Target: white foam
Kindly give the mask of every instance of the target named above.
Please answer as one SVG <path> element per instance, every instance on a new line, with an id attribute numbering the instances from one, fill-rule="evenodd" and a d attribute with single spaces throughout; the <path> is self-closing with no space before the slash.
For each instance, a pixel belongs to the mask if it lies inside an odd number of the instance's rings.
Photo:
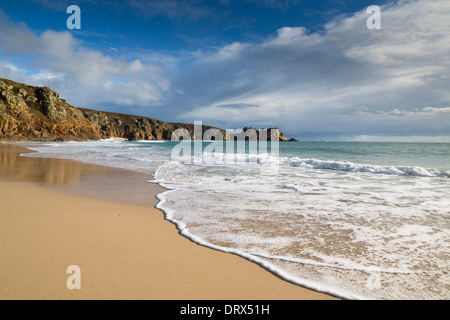
<path id="1" fill-rule="evenodd" d="M 348 172 L 371 173 L 378 174 L 425 177 L 450 177 L 450 171 L 446 170 L 441 171 L 423 168 L 418 166 L 384 166 L 376 165 L 358 164 L 346 161 L 326 161 L 315 159 L 303 159 L 296 157 L 292 158 L 285 158 L 281 160 L 282 164 L 294 167 L 301 167 L 313 169 L 323 169 Z"/>
<path id="2" fill-rule="evenodd" d="M 298 186 L 297 186 L 290 184 L 284 184 L 286 185 L 282 185 L 278 186 L 279 189 L 288 190 L 296 192 L 301 192 Z"/>
<path id="3" fill-rule="evenodd" d="M 101 141 L 39 144 L 31 148 L 42 152 L 31 156 L 65 157 L 99 164 L 124 167 L 148 173 L 156 168 L 154 182 L 170 190 L 158 196 L 159 202 L 157 207 L 164 211 L 167 219 L 176 225 L 181 234 L 204 246 L 239 255 L 256 263 L 287 280 L 300 285 L 346 298 L 389 298 L 393 299 L 412 298 L 450 298 L 448 267 L 450 228 L 450 186 L 449 171 L 413 166 L 384 166 L 296 157 L 280 157 L 278 171 L 260 170 L 265 165 L 275 163 L 272 155 L 232 155 L 208 153 L 203 154 L 206 165 L 182 164 L 170 160 L 170 150 L 161 143 L 121 142 Z M 374 274 L 382 278 L 379 290 L 365 281 Z"/>
<path id="4" fill-rule="evenodd" d="M 164 140 L 139 140 L 136 142 L 143 143 L 166 143 L 166 141 Z"/>
<path id="5" fill-rule="evenodd" d="M 177 189 L 173 189 L 165 192 L 157 196 L 159 203 L 155 206 L 164 212 L 167 220 L 175 224 L 181 235 L 200 245 L 216 250 L 237 255 L 257 264 L 276 275 L 285 280 L 312 290 L 314 290 L 339 297 L 356 300 L 361 299 L 367 299 L 367 297 L 357 295 L 349 291 L 343 290 L 340 288 L 321 284 L 320 282 L 312 281 L 295 276 L 287 272 L 283 272 L 280 268 L 262 259 L 256 255 L 250 254 L 244 251 L 238 250 L 232 248 L 215 245 L 206 241 L 202 238 L 192 234 L 186 224 L 174 218 L 175 212 L 165 206 L 165 203 L 168 201 L 167 196 L 177 191 Z"/>
<path id="6" fill-rule="evenodd" d="M 279 275 L 296 283 L 305 285 L 305 279 L 316 279 L 315 271 L 304 272 L 305 266 L 313 266 L 329 270 L 321 277 L 333 275 L 325 290 L 337 295 L 349 297 L 384 298 L 432 297 L 433 293 L 429 291 L 414 291 L 406 285 L 407 278 L 420 288 L 430 285 L 425 279 L 449 278 L 441 273 L 448 265 L 441 257 L 450 252 L 444 241 L 450 237 L 449 226 L 429 225 L 431 216 L 443 216 L 448 215 L 444 208 L 450 207 L 450 198 L 440 198 L 440 192 L 445 192 L 444 186 L 450 187 L 448 180 L 434 177 L 422 177 L 411 180 L 410 176 L 373 174 L 368 172 L 345 172 L 337 170 L 318 170 L 314 168 L 298 167 L 294 171 L 288 167 L 282 167 L 276 176 L 262 175 L 251 166 L 191 166 L 172 162 L 159 167 L 155 176 L 162 186 L 177 190 L 161 196 L 168 201 L 160 202 L 159 209 L 172 211 L 170 220 L 179 224 L 183 234 L 189 237 L 195 236 L 199 243 L 213 247 L 218 243 L 226 243 L 226 250 L 243 256 L 261 259 L 270 264 L 271 270 L 277 269 Z M 354 280 L 366 276 L 371 273 L 382 274 L 382 278 L 391 283 L 392 288 L 372 292 L 364 282 Z M 312 285 L 317 289 L 323 282 L 314 280 Z M 301 243 L 297 252 L 292 250 L 296 243 Z M 303 265 L 301 273 L 296 271 L 298 264 Z M 335 275 L 337 269 L 348 276 Z M 333 242 L 329 239 L 341 239 L 343 243 Z M 450 293 L 441 288 L 444 297 Z M 352 282 L 357 291 L 352 291 Z"/>

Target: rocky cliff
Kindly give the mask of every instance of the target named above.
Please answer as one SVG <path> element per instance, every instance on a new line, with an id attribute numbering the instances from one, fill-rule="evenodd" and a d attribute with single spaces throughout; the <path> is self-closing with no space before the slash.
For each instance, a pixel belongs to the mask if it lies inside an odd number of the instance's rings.
<path id="1" fill-rule="evenodd" d="M 113 137 L 127 139 L 132 141 L 139 140 L 170 140 L 174 131 L 178 129 L 186 129 L 194 138 L 194 128 L 193 124 L 170 123 L 150 118 L 84 109 L 74 107 L 58 96 L 60 95 L 47 87 L 35 87 L 5 79 L 0 79 L 0 140 L 7 141 L 33 141 L 72 140 L 76 141 L 89 140 L 95 140 Z M 206 130 L 214 128 L 209 126 L 203 126 L 203 134 Z M 287 140 L 284 134 L 280 133 L 280 140 Z M 227 137 L 224 130 L 218 129 L 223 135 Z"/>

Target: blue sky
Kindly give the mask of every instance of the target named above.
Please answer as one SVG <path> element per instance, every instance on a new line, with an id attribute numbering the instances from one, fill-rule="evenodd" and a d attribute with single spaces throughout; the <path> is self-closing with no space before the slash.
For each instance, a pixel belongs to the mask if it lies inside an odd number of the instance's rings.
<path id="1" fill-rule="evenodd" d="M 3 0 L 0 4 L 0 76 L 21 82 L 50 87 L 75 106 L 147 116 L 174 122 L 191 122 L 198 120 L 224 128 L 239 128 L 245 126 L 264 127 L 279 126 L 287 135 L 305 139 L 383 139 L 446 141 L 450 135 L 450 2 L 446 0 L 369 1 L 233 0 L 170 0 L 166 1 L 108 0 L 53 1 L 47 0 Z M 74 3 L 81 8 L 82 30 L 68 30 L 66 8 Z M 381 30 L 369 30 L 365 23 L 370 16 L 365 9 L 371 5 L 380 5 L 382 26 Z"/>

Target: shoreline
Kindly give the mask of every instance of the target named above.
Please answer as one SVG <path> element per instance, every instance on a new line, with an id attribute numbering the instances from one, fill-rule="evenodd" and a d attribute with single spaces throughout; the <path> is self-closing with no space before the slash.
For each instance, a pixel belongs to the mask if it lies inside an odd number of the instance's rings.
<path id="1" fill-rule="evenodd" d="M 304 288 L 281 279 L 269 271 L 244 258 L 196 244 L 180 234 L 176 226 L 165 218 L 164 213 L 155 207 L 158 202 L 156 195 L 166 190 L 158 185 L 147 183 L 148 175 L 128 170 L 86 164 L 71 160 L 30 157 L 19 157 L 20 153 L 33 152 L 18 145 L 1 143 L 0 148 L 0 194 L 4 195 L 0 217 L 0 299 L 120 299 L 209 300 L 296 300 L 337 299 L 332 296 Z M 66 268 L 70 265 L 79 265 L 82 273 L 82 289 L 70 291 L 66 286 Z"/>

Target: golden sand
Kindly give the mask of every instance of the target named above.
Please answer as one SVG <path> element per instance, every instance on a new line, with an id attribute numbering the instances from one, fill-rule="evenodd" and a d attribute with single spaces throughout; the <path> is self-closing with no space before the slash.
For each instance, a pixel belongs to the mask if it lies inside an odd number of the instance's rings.
<path id="1" fill-rule="evenodd" d="M 0 299 L 167 299 L 172 300 L 227 299 L 334 299 L 329 296 L 294 285 L 282 280 L 255 264 L 240 257 L 200 246 L 179 235 L 174 225 L 164 219 L 163 213 L 153 207 L 156 203 L 155 195 L 163 190 L 157 186 L 145 182 L 149 177 L 135 172 L 85 164 L 67 160 L 28 158 L 18 156 L 24 149 L 8 144 L 0 144 Z M 68 276 L 67 268 L 72 265 L 80 266 L 81 290 L 69 290 L 66 284 Z"/>

